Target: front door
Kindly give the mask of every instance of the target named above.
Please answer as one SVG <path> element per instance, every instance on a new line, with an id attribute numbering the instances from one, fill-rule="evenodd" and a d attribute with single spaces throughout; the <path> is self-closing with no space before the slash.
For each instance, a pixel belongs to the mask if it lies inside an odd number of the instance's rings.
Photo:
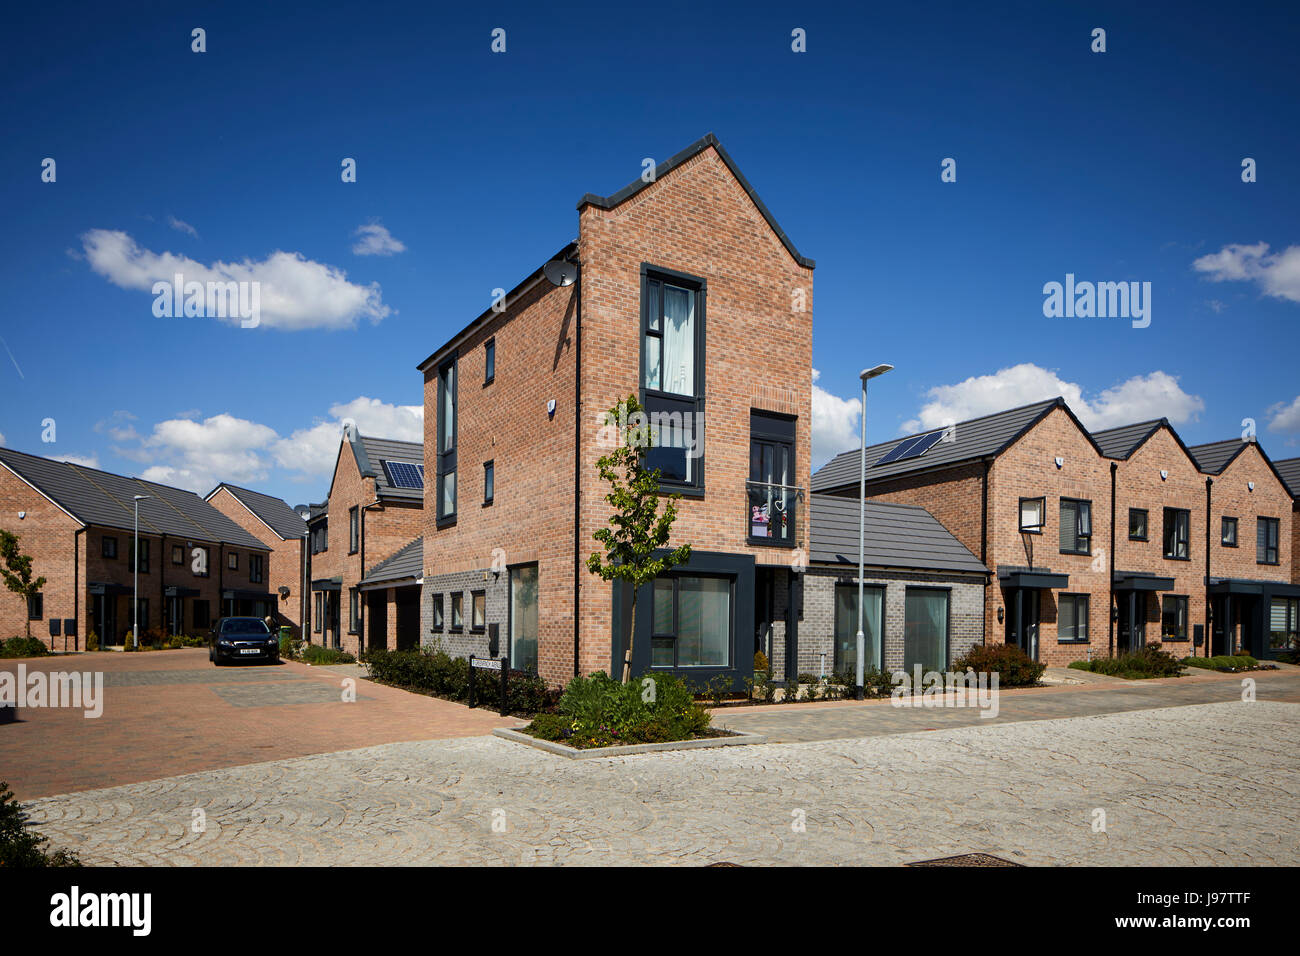
<path id="1" fill-rule="evenodd" d="M 1145 643 L 1146 593 L 1131 591 L 1117 593 L 1116 600 L 1118 608 L 1118 617 L 1116 629 L 1116 654 L 1136 653 Z"/>
<path id="2" fill-rule="evenodd" d="M 1015 589 L 1007 595 L 1006 634 L 1006 643 L 1018 646 L 1033 660 L 1038 660 L 1038 644 L 1040 616 L 1040 592 L 1036 589 Z"/>
<path id="3" fill-rule="evenodd" d="M 98 594 L 94 596 L 94 628 L 101 647 L 117 643 L 117 596 Z"/>

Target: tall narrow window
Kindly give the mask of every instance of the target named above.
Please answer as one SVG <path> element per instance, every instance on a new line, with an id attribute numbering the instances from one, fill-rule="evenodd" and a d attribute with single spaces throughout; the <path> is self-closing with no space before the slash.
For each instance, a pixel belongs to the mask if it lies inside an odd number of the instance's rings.
<path id="1" fill-rule="evenodd" d="M 489 461 L 484 464 L 484 504 L 491 504 L 494 498 L 494 461 Z"/>
<path id="2" fill-rule="evenodd" d="M 660 469 L 663 484 L 702 488 L 703 430 L 700 423 L 703 400 L 703 368 L 705 283 L 702 279 L 642 266 L 642 398 L 653 438 L 646 455 L 648 467 Z"/>
<path id="3" fill-rule="evenodd" d="M 349 553 L 356 553 L 359 549 L 359 506 L 354 506 L 349 509 Z"/>
<path id="4" fill-rule="evenodd" d="M 509 572 L 510 605 L 509 618 L 510 666 L 515 669 L 536 672 L 538 663 L 538 566 L 534 564 L 511 568 Z"/>
<path id="5" fill-rule="evenodd" d="M 791 418 L 751 410 L 750 473 L 747 488 L 747 501 L 749 537 L 755 543 L 793 546 L 795 542 L 795 510 L 799 489 L 794 487 L 795 463 L 794 456 L 796 420 Z"/>
<path id="6" fill-rule="evenodd" d="M 485 591 L 474 591 L 471 596 L 471 630 L 478 632 L 482 632 L 485 628 Z"/>
<path id="7" fill-rule="evenodd" d="M 1279 564 L 1278 550 L 1279 534 L 1279 518 L 1258 517 L 1257 522 L 1257 564 Z"/>
<path id="8" fill-rule="evenodd" d="M 454 592 L 451 596 L 451 617 L 450 628 L 454 631 L 461 631 L 463 628 L 463 592 Z"/>
<path id="9" fill-rule="evenodd" d="M 488 340 L 485 346 L 485 378 L 484 385 L 489 384 L 494 380 L 495 374 L 495 338 Z"/>
<path id="10" fill-rule="evenodd" d="M 835 639 L 833 672 L 851 674 L 856 679 L 857 643 L 856 638 L 858 624 L 857 607 L 858 588 L 856 583 L 835 585 Z M 864 675 L 874 669 L 883 669 L 882 650 L 882 615 L 884 588 L 866 585 L 863 590 L 864 598 L 863 623 L 865 656 L 864 661 Z"/>
<path id="11" fill-rule="evenodd" d="M 945 590 L 907 588 L 905 599 L 904 642 L 904 670 L 911 675 L 916 665 L 920 665 L 923 672 L 932 671 L 942 671 L 947 667 L 948 653 L 948 621 L 949 593 Z"/>
<path id="12" fill-rule="evenodd" d="M 324 593 L 317 591 L 314 596 L 314 614 L 313 629 L 315 633 L 321 633 L 323 628 L 324 612 Z"/>
<path id="13" fill-rule="evenodd" d="M 1237 547 L 1238 518 L 1225 516 L 1221 518 L 1221 541 L 1223 546 L 1228 547 Z"/>
<path id="14" fill-rule="evenodd" d="M 263 557 L 259 555 L 249 555 L 249 579 L 250 583 L 261 583 L 263 580 Z"/>
<path id="15" fill-rule="evenodd" d="M 349 589 L 350 602 L 349 611 L 349 632 L 354 634 L 359 632 L 360 628 L 360 604 L 359 591 L 356 587 Z"/>
<path id="16" fill-rule="evenodd" d="M 456 513 L 456 452 L 457 418 L 456 361 L 454 358 L 439 368 L 438 377 L 437 494 L 437 516 L 439 520 L 453 518 Z"/>
<path id="17" fill-rule="evenodd" d="M 1162 599 L 1162 613 L 1161 636 L 1162 641 L 1182 641 L 1187 639 L 1188 596 L 1164 595 Z"/>
<path id="18" fill-rule="evenodd" d="M 1190 559 L 1190 511 L 1182 509 L 1165 508 L 1163 533 L 1164 547 L 1164 557 L 1171 559 Z"/>

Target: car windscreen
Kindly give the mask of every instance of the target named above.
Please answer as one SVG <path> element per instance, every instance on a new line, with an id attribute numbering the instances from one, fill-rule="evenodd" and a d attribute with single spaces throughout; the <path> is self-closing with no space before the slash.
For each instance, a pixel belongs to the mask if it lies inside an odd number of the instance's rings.
<path id="1" fill-rule="evenodd" d="M 221 627 L 221 633 L 226 634 L 257 635 L 264 636 L 268 635 L 269 631 L 264 622 L 254 619 L 242 620 L 236 619 L 224 621 Z"/>

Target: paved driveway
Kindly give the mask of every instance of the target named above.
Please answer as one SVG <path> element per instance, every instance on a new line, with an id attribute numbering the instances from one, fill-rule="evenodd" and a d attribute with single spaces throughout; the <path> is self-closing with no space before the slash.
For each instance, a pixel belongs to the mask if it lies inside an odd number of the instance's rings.
<path id="1" fill-rule="evenodd" d="M 1299 865 L 1300 704 L 1238 701 L 1052 720 L 985 722 L 983 726 L 815 743 L 775 744 L 573 761 L 496 738 L 400 743 L 221 770 L 34 801 L 31 810 L 42 831 L 93 864 L 317 865 L 408 864 L 896 864 L 981 851 L 1026 864 L 1138 865 Z"/>
<path id="2" fill-rule="evenodd" d="M 79 709 L 30 708 L 20 712 L 20 722 L 0 726 L 0 780 L 7 780 L 19 799 L 112 786 L 190 772 L 386 743 L 488 734 L 495 726 L 517 726 L 520 721 L 355 679 L 356 702 L 343 701 L 343 680 L 356 675 L 357 668 L 311 667 L 299 664 L 216 667 L 208 662 L 206 649 L 188 649 L 128 654 L 110 652 L 0 661 L 0 670 L 16 672 L 20 663 L 31 670 L 101 672 L 104 680 L 103 716 L 88 720 Z"/>

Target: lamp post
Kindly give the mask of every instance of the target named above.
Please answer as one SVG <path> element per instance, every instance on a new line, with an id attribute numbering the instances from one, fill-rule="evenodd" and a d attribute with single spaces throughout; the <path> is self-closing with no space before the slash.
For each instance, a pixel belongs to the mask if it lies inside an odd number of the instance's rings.
<path id="1" fill-rule="evenodd" d="M 138 650 L 139 643 L 138 600 L 139 546 L 138 522 L 139 518 L 139 501 L 153 497 L 148 495 L 134 495 L 134 532 L 133 555 L 133 627 L 132 634 L 134 647 Z"/>
<path id="2" fill-rule="evenodd" d="M 855 700 L 864 700 L 864 674 L 865 652 L 864 613 L 865 536 L 865 484 L 866 464 L 865 443 L 867 404 L 867 382 L 893 369 L 893 365 L 881 364 L 860 373 L 861 385 L 861 424 L 859 508 L 860 512 L 859 535 L 858 604 L 858 624 L 856 640 Z"/>

